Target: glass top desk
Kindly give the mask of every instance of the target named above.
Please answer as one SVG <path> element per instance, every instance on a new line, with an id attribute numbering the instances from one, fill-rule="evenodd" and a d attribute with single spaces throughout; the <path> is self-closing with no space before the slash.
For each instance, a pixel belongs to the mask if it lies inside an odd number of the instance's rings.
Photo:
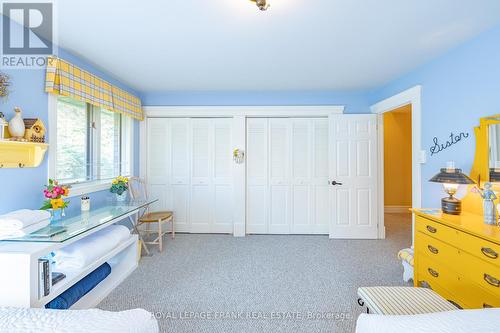
<path id="1" fill-rule="evenodd" d="M 116 202 L 106 204 L 105 206 L 86 212 L 82 212 L 77 216 L 66 218 L 50 223 L 50 225 L 19 238 L 13 238 L 4 240 L 10 242 L 35 242 L 58 243 L 62 243 L 76 237 L 105 224 L 111 224 L 119 221 L 138 213 L 141 209 L 145 209 L 150 205 L 159 200 L 157 199 L 150 199 L 152 200 L 140 201 Z M 42 237 L 39 236 L 40 233 L 50 234 L 52 229 L 61 231 L 61 227 L 65 230 L 52 236 Z"/>

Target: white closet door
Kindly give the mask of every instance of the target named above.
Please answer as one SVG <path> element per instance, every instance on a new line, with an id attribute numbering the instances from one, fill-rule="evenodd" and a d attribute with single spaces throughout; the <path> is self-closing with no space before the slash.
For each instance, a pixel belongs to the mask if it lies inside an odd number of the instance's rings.
<path id="1" fill-rule="evenodd" d="M 206 233 L 210 232 L 210 225 L 212 220 L 213 210 L 213 206 L 212 181 L 211 177 L 212 173 L 212 165 L 211 161 L 212 155 L 212 134 L 210 130 L 211 124 L 209 119 L 191 119 L 192 128 L 191 160 L 191 175 L 190 212 L 191 232 L 202 233 Z"/>
<path id="2" fill-rule="evenodd" d="M 377 210 L 377 142 L 376 115 L 333 115 L 329 117 L 330 142 L 330 175 L 334 185 L 330 185 L 331 193 L 332 221 L 330 231 L 330 238 L 368 238 L 373 239 L 377 238 L 378 219 Z"/>
<path id="3" fill-rule="evenodd" d="M 247 203 L 246 214 L 246 233 L 268 233 L 268 156 L 268 119 L 249 118 L 247 121 Z"/>
<path id="4" fill-rule="evenodd" d="M 177 231 L 184 232 L 190 231 L 188 210 L 189 206 L 190 186 L 190 143 L 189 138 L 190 118 L 174 118 L 169 119 L 171 136 L 169 142 L 164 143 L 171 146 L 171 174 L 170 181 L 171 187 L 170 209 L 174 211 L 175 224 Z"/>
<path id="5" fill-rule="evenodd" d="M 289 158 L 290 150 L 289 152 L 290 123 L 289 119 L 269 119 L 269 157 L 270 161 L 269 170 L 269 185 L 270 214 L 268 226 L 268 232 L 274 234 L 286 234 L 290 233 L 290 195 Z"/>
<path id="6" fill-rule="evenodd" d="M 292 202 L 291 209 L 292 213 L 291 215 L 292 233 L 304 234 L 311 233 L 312 229 L 312 211 L 311 207 L 312 201 L 310 184 L 312 148 L 311 125 L 311 120 L 307 119 L 291 119 L 292 130 L 291 141 L 291 190 Z"/>
<path id="7" fill-rule="evenodd" d="M 312 124 L 312 154 L 311 158 L 312 164 L 312 175 L 310 184 L 312 195 L 312 202 L 311 206 L 312 216 L 312 227 L 311 232 L 317 234 L 328 234 L 330 222 L 330 196 L 328 184 L 329 172 L 328 167 L 329 163 L 328 140 L 328 119 L 315 119 L 311 120 Z"/>
<path id="8" fill-rule="evenodd" d="M 228 118 L 221 118 L 212 120 L 213 134 L 213 196 L 214 200 L 213 205 L 214 210 L 213 221 L 210 232 L 219 233 L 233 233 L 233 204 L 232 197 L 233 199 L 232 156 L 232 148 L 231 144 L 232 132 L 232 119 Z"/>
<path id="9" fill-rule="evenodd" d="M 147 151 L 148 158 L 147 163 L 148 192 L 151 197 L 158 198 L 158 200 L 155 204 L 151 205 L 151 209 L 156 210 L 163 210 L 168 209 L 168 198 L 170 170 L 169 155 L 170 157 L 170 147 L 164 143 L 169 142 L 170 130 L 168 120 L 159 118 L 150 118 L 147 123 L 148 129 L 148 136 L 147 140 L 148 144 Z"/>

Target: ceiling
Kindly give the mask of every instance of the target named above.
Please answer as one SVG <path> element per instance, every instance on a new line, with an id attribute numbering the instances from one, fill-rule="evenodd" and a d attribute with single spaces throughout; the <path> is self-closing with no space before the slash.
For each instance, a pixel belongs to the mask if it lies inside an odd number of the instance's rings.
<path id="1" fill-rule="evenodd" d="M 58 42 L 64 48 L 89 62 L 139 91 L 233 91 L 278 90 L 353 90 L 368 89 L 382 85 L 500 22 L 500 0 L 459 1 L 449 0 L 270 0 L 271 8 L 266 12 L 261 12 L 248 0 L 99 0 L 57 1 Z"/>

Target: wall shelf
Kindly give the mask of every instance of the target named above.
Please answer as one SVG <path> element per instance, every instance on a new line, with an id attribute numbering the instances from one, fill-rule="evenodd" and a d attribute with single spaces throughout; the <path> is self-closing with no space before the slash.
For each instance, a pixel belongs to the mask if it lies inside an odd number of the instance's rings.
<path id="1" fill-rule="evenodd" d="M 23 168 L 38 167 L 43 160 L 46 152 L 48 148 L 48 144 L 42 143 L 11 141 L 0 140 L 0 168 Z"/>

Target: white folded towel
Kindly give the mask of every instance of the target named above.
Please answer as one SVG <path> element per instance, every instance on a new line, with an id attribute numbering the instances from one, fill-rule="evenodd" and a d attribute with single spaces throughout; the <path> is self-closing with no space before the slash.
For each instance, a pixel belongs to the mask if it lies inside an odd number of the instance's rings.
<path id="1" fill-rule="evenodd" d="M 127 227 L 120 225 L 111 225 L 93 234 L 75 242 L 56 251 L 55 250 L 53 255 L 55 264 L 57 270 L 64 271 L 84 268 L 101 257 L 108 253 L 125 240 L 130 237 L 130 231 Z"/>
<path id="2" fill-rule="evenodd" d="M 23 229 L 0 229 L 0 240 L 7 240 L 13 238 L 17 238 L 26 236 L 26 235 L 43 228 L 49 225 L 51 220 L 47 219 L 31 225 Z"/>
<path id="3" fill-rule="evenodd" d="M 20 230 L 29 226 L 40 222 L 45 220 L 50 219 L 50 213 L 45 210 L 36 210 L 23 209 L 15 211 L 0 216 L 0 230 Z"/>

